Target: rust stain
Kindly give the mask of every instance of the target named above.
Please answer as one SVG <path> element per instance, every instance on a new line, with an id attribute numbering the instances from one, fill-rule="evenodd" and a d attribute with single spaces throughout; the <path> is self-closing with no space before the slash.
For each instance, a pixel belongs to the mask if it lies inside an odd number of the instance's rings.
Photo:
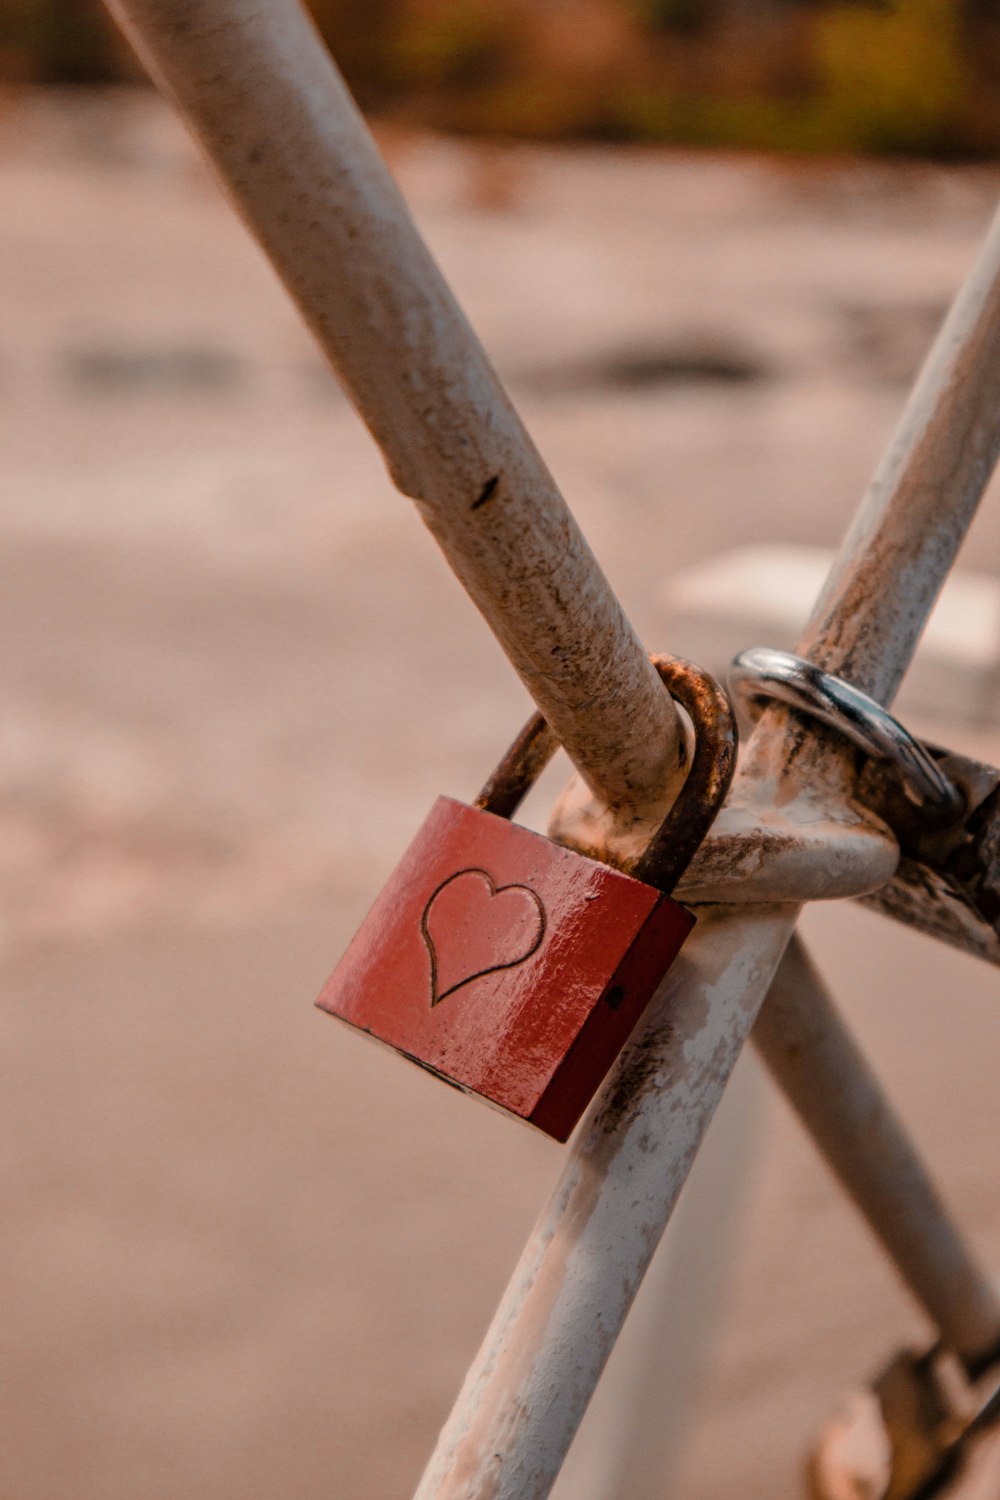
<path id="1" fill-rule="evenodd" d="M 680 792 L 637 862 L 579 838 L 561 840 L 578 853 L 633 875 L 637 879 L 670 894 L 704 840 L 724 802 L 735 774 L 738 738 L 735 718 L 727 696 L 713 677 L 683 659 L 662 655 L 651 658 L 668 692 L 686 709 L 696 730 L 693 756 Z M 477 797 L 475 806 L 509 818 L 558 746 L 558 741 L 541 714 L 534 714 L 517 737 Z"/>
<path id="2" fill-rule="evenodd" d="M 691 765 L 681 791 L 659 829 L 632 871 L 636 878 L 671 892 L 704 840 L 727 795 L 735 773 L 738 741 L 735 717 L 726 694 L 711 676 L 680 658 L 656 656 L 652 659 L 667 689 L 689 713 L 695 729 L 695 744 Z"/>
<path id="3" fill-rule="evenodd" d="M 476 500 L 471 503 L 470 510 L 475 511 L 485 505 L 495 494 L 499 485 L 500 475 L 494 475 L 486 481 Z"/>
<path id="4" fill-rule="evenodd" d="M 669 1022 L 634 1043 L 630 1049 L 627 1060 L 595 1123 L 595 1129 L 605 1135 L 613 1135 L 618 1131 L 638 1100 L 655 1084 L 662 1061 L 662 1052 L 668 1045 L 675 1032 Z"/>

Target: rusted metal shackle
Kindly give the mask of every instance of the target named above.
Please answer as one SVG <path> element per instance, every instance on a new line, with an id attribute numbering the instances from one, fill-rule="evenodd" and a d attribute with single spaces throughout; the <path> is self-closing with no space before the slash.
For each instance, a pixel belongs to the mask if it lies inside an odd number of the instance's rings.
<path id="1" fill-rule="evenodd" d="M 688 713 L 694 732 L 694 748 L 689 770 L 679 794 L 642 855 L 627 872 L 647 884 L 670 894 L 687 868 L 723 804 L 735 772 L 738 741 L 736 718 L 724 689 L 711 675 L 686 660 L 666 655 L 652 655 L 652 661 L 669 693 Z M 510 818 L 559 746 L 559 741 L 541 713 L 533 714 L 476 798 L 475 807 Z"/>

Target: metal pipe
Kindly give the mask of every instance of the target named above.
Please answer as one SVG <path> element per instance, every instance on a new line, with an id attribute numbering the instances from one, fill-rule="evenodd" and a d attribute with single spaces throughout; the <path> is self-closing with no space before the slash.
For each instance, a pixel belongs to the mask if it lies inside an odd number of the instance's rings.
<path id="1" fill-rule="evenodd" d="M 854 685 L 886 707 L 890 706 L 1000 454 L 1000 403 L 995 398 L 1000 381 L 1000 214 L 999 210 L 927 357 L 898 424 L 837 555 L 795 652 Z M 807 740 L 803 732 L 807 724 L 793 709 L 768 708 L 751 741 L 755 775 L 765 781 L 781 778 L 794 760 L 796 771 L 844 797 L 853 793 L 858 771 L 856 752 L 836 732 L 813 724 Z"/>
<path id="2" fill-rule="evenodd" d="M 417 1500 L 536 1500 L 547 1495 L 686 1177 L 697 1148 L 790 935 L 798 909 L 762 907 L 706 910 L 577 1138 L 557 1187 L 535 1228 L 415 1495 Z"/>
<path id="3" fill-rule="evenodd" d="M 962 820 L 966 810 L 966 798 L 926 748 L 884 707 L 858 688 L 791 653 L 766 647 L 744 650 L 735 657 L 727 676 L 729 692 L 740 698 L 752 717 L 759 716 L 762 702 L 771 699 L 784 702 L 835 729 L 839 735 L 855 744 L 868 758 L 891 763 L 911 802 L 920 808 L 924 823 L 953 826 Z"/>
<path id="4" fill-rule="evenodd" d="M 234 0 L 113 0 L 112 9 L 189 121 L 330 357 L 384 452 L 396 484 L 415 500 L 454 568 L 595 793 L 619 813 L 624 827 L 654 815 L 679 776 L 679 739 L 672 709 L 607 583 L 415 230 L 338 76 L 301 10 L 286 0 L 251 9 Z M 635 1042 L 615 1069 L 523 1259 L 421 1487 L 421 1496 L 523 1500 L 546 1494 L 793 928 L 798 908 L 708 909 Z M 995 458 L 998 414 L 987 411 L 998 368 L 996 234 L 938 344 L 798 649 L 885 702 L 889 702 Z M 832 818 L 850 785 L 850 757 L 808 740 L 786 709 L 768 710 L 758 727 L 742 781 L 761 807 L 776 790 L 783 802 L 801 786 L 829 795 Z M 843 852 L 831 836 L 828 859 Z"/>
<path id="5" fill-rule="evenodd" d="M 745 1238 L 746 1215 L 759 1175 L 767 1081 L 757 1058 L 744 1058 L 730 1079 L 665 1234 L 638 1291 L 637 1298 L 554 1488 L 554 1500 L 666 1500 L 678 1470 L 685 1462 L 702 1392 L 725 1334 L 730 1306 L 734 1266 Z"/>
<path id="6" fill-rule="evenodd" d="M 536 1500 L 547 1495 L 683 1183 L 694 1153 L 793 931 L 799 908 L 754 905 L 752 861 L 731 888 L 737 906 L 708 908 L 653 1004 L 646 1023 L 605 1085 L 571 1152 L 553 1197 L 531 1235 L 418 1489 L 417 1500 Z M 999 371 L 995 308 L 1000 266 L 996 222 L 909 402 L 888 458 L 880 468 L 797 649 L 834 673 L 851 676 L 865 691 L 886 701 L 903 673 L 992 465 L 964 460 L 965 444 L 993 456 L 998 413 L 985 413 L 982 383 Z M 852 827 L 846 819 L 838 841 L 833 821 L 849 796 L 856 774 L 854 751 L 799 721 L 791 708 L 767 708 L 752 737 L 732 798 L 751 842 L 760 828 L 796 830 L 789 811 L 798 795 L 809 794 L 809 820 L 825 804 L 831 833 L 814 851 L 817 865 L 841 863 L 851 848 Z M 958 491 L 952 506 L 948 475 L 955 474 Z"/>
<path id="7" fill-rule="evenodd" d="M 998 213 L 929 353 L 894 434 L 838 554 L 797 649 L 818 666 L 843 677 L 887 707 L 891 705 L 935 599 L 951 567 L 1000 453 L 1000 220 Z"/>
<path id="8" fill-rule="evenodd" d="M 878 1081 L 844 1025 L 823 982 L 800 940 L 793 936 L 755 1024 L 752 1039 L 765 1064 L 840 1181 L 867 1220 L 904 1281 L 946 1341 L 973 1370 L 1000 1348 L 1000 1298 L 955 1229 L 922 1163 Z"/>
<path id="9" fill-rule="evenodd" d="M 414 500 L 455 572 L 484 615 L 508 657 L 592 789 L 624 825 L 641 816 L 659 817 L 679 786 L 683 743 L 675 711 L 596 560 L 423 241 L 364 123 L 309 18 L 295 0 L 248 6 L 243 0 L 110 0 L 110 7 L 162 89 L 173 99 L 296 302 L 382 450 L 395 484 Z"/>

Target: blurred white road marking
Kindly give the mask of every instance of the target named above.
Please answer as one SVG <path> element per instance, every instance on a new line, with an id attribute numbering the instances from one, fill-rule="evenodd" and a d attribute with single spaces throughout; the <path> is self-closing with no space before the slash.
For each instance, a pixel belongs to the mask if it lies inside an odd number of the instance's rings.
<path id="1" fill-rule="evenodd" d="M 719 673 L 737 652 L 752 645 L 768 645 L 790 650 L 832 565 L 833 551 L 818 547 L 776 544 L 747 546 L 717 554 L 700 565 L 668 579 L 660 598 L 668 613 L 662 635 L 676 649 Z M 928 714 L 940 719 L 982 725 L 1000 720 L 1000 579 L 984 573 L 956 571 L 950 576 L 933 611 L 898 699 L 901 713 Z"/>

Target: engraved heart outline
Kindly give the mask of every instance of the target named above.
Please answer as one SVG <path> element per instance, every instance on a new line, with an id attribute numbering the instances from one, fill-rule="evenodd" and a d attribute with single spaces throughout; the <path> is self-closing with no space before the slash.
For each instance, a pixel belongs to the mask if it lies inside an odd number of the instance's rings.
<path id="1" fill-rule="evenodd" d="M 545 935 L 547 923 L 545 908 L 540 897 L 528 886 L 518 882 L 497 886 L 489 872 L 479 867 L 467 867 L 455 872 L 440 883 L 430 895 L 423 910 L 420 923 L 421 933 L 429 954 L 431 973 L 431 1008 L 461 988 L 479 978 L 519 965 L 531 957 L 540 947 Z M 516 958 L 486 967 L 466 976 L 439 994 L 437 990 L 438 965 L 436 948 L 429 930 L 428 920 L 431 909 L 438 896 L 454 881 L 467 874 L 480 875 L 487 883 L 491 899 L 512 889 L 526 892 L 537 909 L 539 920 L 538 933 L 531 946 Z"/>

